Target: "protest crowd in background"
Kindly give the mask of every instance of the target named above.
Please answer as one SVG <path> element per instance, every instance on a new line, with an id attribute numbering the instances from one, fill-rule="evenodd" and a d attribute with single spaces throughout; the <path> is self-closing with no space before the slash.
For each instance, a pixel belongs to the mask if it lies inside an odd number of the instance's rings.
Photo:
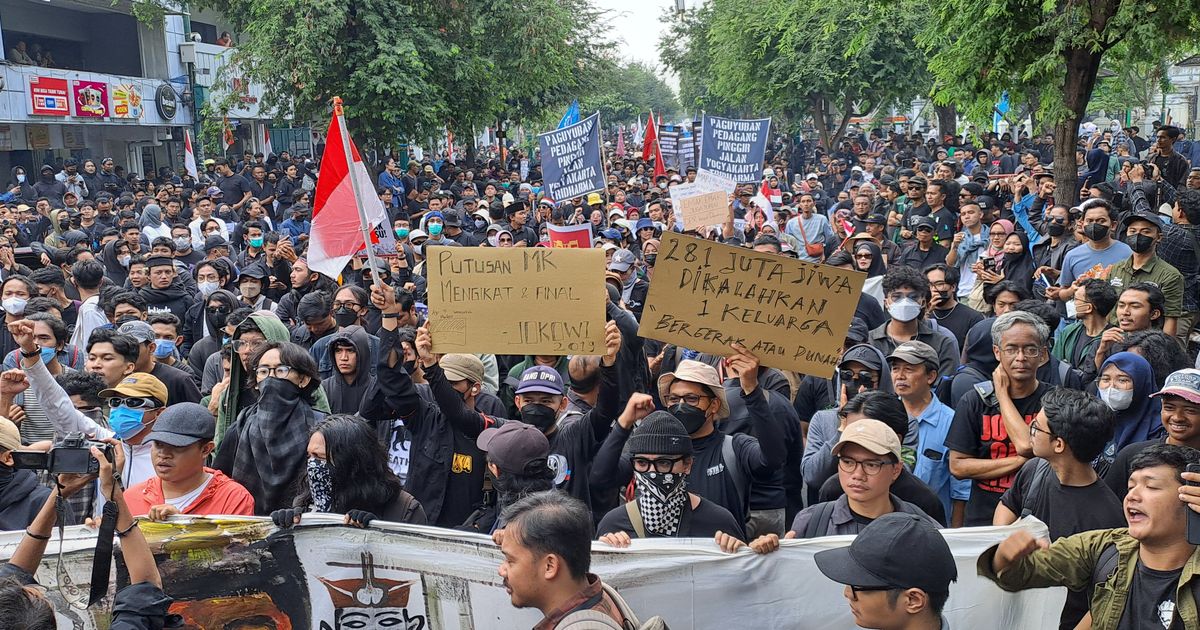
<path id="1" fill-rule="evenodd" d="M 1092 629 L 1197 628 L 1198 555 L 1185 538 L 1187 503 L 1200 512 L 1200 493 L 1182 487 L 1185 467 L 1200 460 L 1200 376 L 1196 355 L 1200 284 L 1200 145 L 1167 126 L 1096 131 L 1082 137 L 1077 164 L 1052 164 L 1050 138 L 987 134 L 938 140 L 877 130 L 854 132 L 834 150 L 775 138 L 750 182 L 727 196 L 727 220 L 686 234 L 768 255 L 863 272 L 864 284 L 831 379 L 767 367 L 743 344 L 716 355 L 638 335 L 667 233 L 678 230 L 670 189 L 696 180 L 696 168 L 665 169 L 635 152 L 603 155 L 607 188 L 571 199 L 551 199 L 538 153 L 484 151 L 476 162 L 385 160 L 372 175 L 396 250 L 377 265 L 355 256 L 336 278 L 308 266 L 314 196 L 322 164 L 308 156 L 247 154 L 205 163 L 198 179 L 167 172 L 123 181 L 91 160 L 27 168 L 42 177 L 9 185 L 0 205 L 0 277 L 5 325 L 0 334 L 0 530 L 27 530 L 28 538 L 0 573 L 0 601 L 39 605 L 24 589 L 57 520 L 82 525 L 112 503 L 139 605 L 151 617 L 166 598 L 141 553 L 134 518 L 224 514 L 269 516 L 281 529 L 300 524 L 308 512 L 344 513 L 348 525 L 367 527 L 376 519 L 491 534 L 505 556 L 499 570 L 516 606 L 541 609 L 546 629 L 589 609 L 618 624 L 631 614 L 587 567 L 592 539 L 621 549 L 641 537 L 702 537 L 726 552 L 774 553 L 785 539 L 858 533 L 853 546 L 817 555 L 820 571 L 842 585 L 862 627 L 947 627 L 940 613 L 957 574 L 937 528 L 1009 524 L 1029 514 L 1048 524 L 1051 546 L 1020 532 L 980 557 L 978 570 L 1007 590 L 1062 585 L 1071 589 L 1059 627 L 1072 628 L 1089 614 Z M 431 248 L 549 248 L 552 229 L 571 226 L 605 257 L 604 343 L 593 354 L 436 354 L 438 314 L 427 309 Z M 97 477 L 60 478 L 14 467 L 13 451 L 44 449 L 71 433 L 110 440 L 120 457 Z M 1082 187 L 1075 203 L 1055 202 L 1054 169 L 1079 169 Z M 83 172 L 84 190 L 63 186 L 60 172 Z"/>

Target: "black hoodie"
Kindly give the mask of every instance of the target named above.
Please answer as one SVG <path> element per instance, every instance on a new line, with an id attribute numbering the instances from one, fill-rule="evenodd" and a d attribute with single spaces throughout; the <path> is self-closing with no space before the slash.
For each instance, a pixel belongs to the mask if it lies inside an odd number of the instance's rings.
<path id="1" fill-rule="evenodd" d="M 138 292 L 148 305 L 148 315 L 159 313 L 170 312 L 179 318 L 181 322 L 185 320 L 189 309 L 196 298 L 189 292 L 181 278 L 176 277 L 169 286 L 163 289 L 156 289 L 148 285 Z"/>
<path id="2" fill-rule="evenodd" d="M 372 356 L 369 337 L 361 326 L 353 325 L 336 332 L 326 347 L 329 362 L 335 366 L 333 375 L 323 380 L 321 385 L 328 397 L 331 410 L 333 414 L 356 414 L 368 392 L 374 385 L 375 378 L 371 373 L 370 357 Z M 335 353 L 340 341 L 348 341 L 354 346 L 358 359 L 356 374 L 351 382 L 347 383 L 344 377 L 337 371 Z"/>
<path id="3" fill-rule="evenodd" d="M 15 188 L 20 188 L 17 196 L 19 200 L 31 205 L 35 203 L 38 195 L 31 184 L 28 172 L 26 171 L 26 181 L 22 183 L 17 180 L 17 170 L 25 170 L 22 166 L 14 166 L 11 171 L 11 178 L 5 189 L 6 192 Z"/>
<path id="4" fill-rule="evenodd" d="M 30 470 L 11 470 L 11 472 L 0 472 L 0 531 L 23 530 L 30 525 L 50 494 L 50 489 L 38 483 L 36 475 Z M 64 507 L 70 512 L 70 503 L 64 502 Z M 74 522 L 69 514 L 64 522 Z"/>

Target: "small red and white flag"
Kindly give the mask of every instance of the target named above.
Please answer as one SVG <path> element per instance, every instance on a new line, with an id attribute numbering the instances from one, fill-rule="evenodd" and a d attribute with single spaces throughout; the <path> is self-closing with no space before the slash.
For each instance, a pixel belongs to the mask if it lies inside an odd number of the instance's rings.
<path id="1" fill-rule="evenodd" d="M 270 131 L 268 126 L 264 124 L 263 129 L 264 136 L 263 145 L 263 156 L 268 158 L 274 153 L 272 145 Z"/>
<path id="2" fill-rule="evenodd" d="M 347 156 L 343 148 L 342 134 L 347 132 L 339 125 L 339 118 L 336 114 L 331 119 L 313 203 L 313 214 L 307 263 L 310 269 L 335 279 L 339 277 L 348 261 L 365 246 L 358 207 L 360 203 L 371 228 L 387 221 L 385 208 L 377 196 L 373 194 L 375 183 L 352 140 L 348 141 L 351 155 Z M 355 180 L 364 197 L 356 200 L 350 177 Z"/>
<path id="3" fill-rule="evenodd" d="M 184 140 L 185 144 L 185 151 L 184 160 L 185 172 L 194 179 L 198 179 L 199 175 L 197 167 L 197 163 L 193 147 L 190 131 L 184 130 L 185 136 Z"/>

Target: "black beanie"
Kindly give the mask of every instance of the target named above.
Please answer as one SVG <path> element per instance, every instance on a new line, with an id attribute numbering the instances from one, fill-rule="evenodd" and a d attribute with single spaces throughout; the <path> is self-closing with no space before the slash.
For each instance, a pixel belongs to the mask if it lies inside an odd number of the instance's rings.
<path id="1" fill-rule="evenodd" d="M 643 454 L 664 455 L 680 455 L 691 456 L 693 452 L 692 441 L 682 423 L 667 411 L 655 411 L 645 417 L 633 431 L 627 442 L 626 452 L 635 455 Z"/>

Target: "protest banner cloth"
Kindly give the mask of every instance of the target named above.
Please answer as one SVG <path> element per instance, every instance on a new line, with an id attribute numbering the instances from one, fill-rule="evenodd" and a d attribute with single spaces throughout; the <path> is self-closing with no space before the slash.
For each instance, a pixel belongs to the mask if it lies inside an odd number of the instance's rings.
<path id="1" fill-rule="evenodd" d="M 496 569 L 504 557 L 488 536 L 445 529 L 373 521 L 369 530 L 342 526 L 343 515 L 306 513 L 296 529 L 279 531 L 268 520 L 243 517 L 173 518 L 167 523 L 143 521 L 141 525 L 158 562 L 165 593 L 174 599 L 169 612 L 183 616 L 184 627 L 206 630 L 246 627 L 272 627 L 278 630 L 347 630 L 364 627 L 403 630 L 505 630 L 531 627 L 543 617 L 536 609 L 514 609 Z M 660 614 L 673 630 L 745 627 L 749 617 L 756 627 L 850 630 L 856 627 L 841 586 L 822 576 L 812 557 L 819 551 L 848 545 L 853 536 L 834 536 L 814 539 L 781 541 L 780 550 L 763 556 L 745 550 L 733 555 L 721 553 L 710 539 L 636 539 L 626 551 L 593 542 L 591 570 L 617 589 L 642 619 Z M 1045 539 L 1046 525 L 1026 518 L 1012 526 L 943 530 L 959 571 L 943 613 L 953 628 L 1056 628 L 1066 589 L 1048 588 L 1007 594 L 975 572 L 978 555 L 1020 528 Z M 57 553 L 47 552 L 36 575 L 58 613 L 59 627 L 94 630 L 107 627 L 109 613 L 104 606 L 73 608 L 64 603 L 64 594 L 87 593 L 96 532 L 81 525 L 65 528 L 63 574 L 56 573 Z M 9 558 L 24 534 L 18 531 L 0 534 L 0 558 Z M 59 577 L 71 579 L 71 586 L 58 590 Z M 58 550 L 58 540 L 51 540 L 47 549 Z"/>
<path id="2" fill-rule="evenodd" d="M 677 227 L 684 230 L 696 230 L 706 227 L 725 223 L 728 219 L 728 195 L 733 193 L 736 189 L 738 183 L 719 174 L 704 170 L 698 170 L 695 181 L 680 184 L 670 187 L 671 203 L 675 213 Z M 726 195 L 725 201 L 726 207 L 716 221 L 710 221 L 715 215 L 715 210 L 708 216 L 697 216 L 689 218 L 685 199 L 707 194 L 720 191 Z"/>
<path id="3" fill-rule="evenodd" d="M 604 253 L 598 249 L 558 248 L 490 248 L 432 247 L 427 256 L 429 324 L 436 353 L 478 353 L 530 355 L 603 354 L 605 327 Z"/>
<path id="4" fill-rule="evenodd" d="M 694 350 L 727 357 L 732 342 L 740 343 L 757 356 L 763 365 L 824 378 L 832 377 L 843 350 L 844 339 L 861 294 L 865 274 L 676 234 L 664 231 L 638 335 Z"/>
<path id="5" fill-rule="evenodd" d="M 389 222 L 385 222 L 375 225 L 370 235 L 370 245 L 376 258 L 393 258 L 398 256 L 397 245 L 394 234 Z M 360 258 L 369 258 L 365 247 L 355 254 Z"/>
<path id="6" fill-rule="evenodd" d="M 556 248 L 591 248 L 592 244 L 591 229 L 591 223 L 586 223 L 581 225 L 565 226 L 556 226 L 550 223 L 546 226 L 551 247 Z"/>
<path id="7" fill-rule="evenodd" d="M 741 120 L 704 115 L 700 139 L 701 145 L 699 169 L 705 169 L 719 173 L 739 183 L 756 183 L 760 180 L 769 132 L 771 119 Z"/>
<path id="8" fill-rule="evenodd" d="M 538 136 L 541 153 L 543 180 L 549 197 L 558 200 L 570 199 L 605 189 L 605 173 L 601 156 L 602 147 L 598 112 L 581 121 Z"/>

